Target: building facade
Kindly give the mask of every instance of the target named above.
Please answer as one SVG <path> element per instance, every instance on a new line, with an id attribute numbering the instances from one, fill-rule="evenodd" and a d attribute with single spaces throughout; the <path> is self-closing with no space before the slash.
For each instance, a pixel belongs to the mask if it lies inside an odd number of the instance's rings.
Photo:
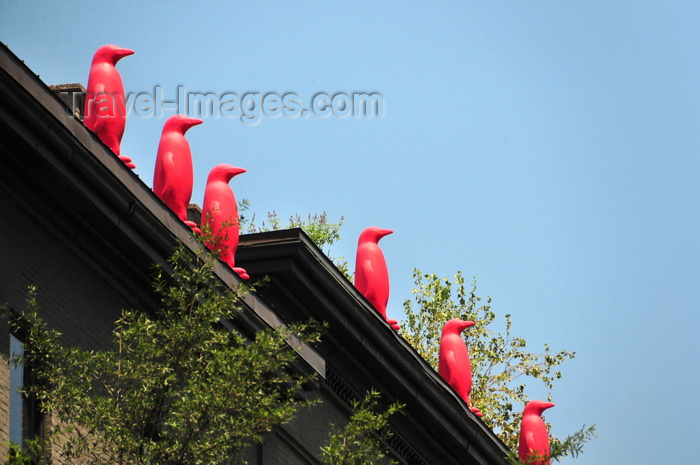
<path id="1" fill-rule="evenodd" d="M 69 107 L 3 44 L 0 48 L 0 199 L 7 220 L 0 234 L 0 302 L 20 311 L 26 306 L 27 286 L 37 286 L 42 317 L 65 336 L 65 342 L 93 349 L 103 348 L 122 309 L 133 308 L 152 313 L 159 302 L 152 289 L 152 264 L 164 264 L 178 243 L 199 248 L 188 227 L 128 168 L 86 128 Z M 257 465 L 318 464 L 319 448 L 325 443 L 332 423 L 341 424 L 350 416 L 350 402 L 371 389 L 380 390 L 384 403 L 399 401 L 405 405 L 402 413 L 391 418 L 392 437 L 386 445 L 392 457 L 401 464 L 505 464 L 506 448 L 443 380 L 378 313 L 303 232 L 297 229 L 241 236 L 236 260 L 253 278 L 270 277 L 266 285 L 243 297 L 244 310 L 235 323 L 250 331 L 312 319 L 326 322 L 330 328 L 320 344 L 299 349 L 301 369 L 317 372 L 317 381 L 307 394 L 322 400 L 319 404 L 301 411 L 293 421 L 270 433 L 266 441 L 248 452 L 248 462 Z M 21 335 L 12 335 L 5 321 L 0 324 L 0 457 L 5 456 L 10 439 L 41 432 L 41 422 L 17 411 L 16 387 L 23 375 L 9 364 L 10 354 L 21 349 Z M 236 289 L 242 281 L 227 265 L 218 262 L 215 272 L 224 284 Z"/>

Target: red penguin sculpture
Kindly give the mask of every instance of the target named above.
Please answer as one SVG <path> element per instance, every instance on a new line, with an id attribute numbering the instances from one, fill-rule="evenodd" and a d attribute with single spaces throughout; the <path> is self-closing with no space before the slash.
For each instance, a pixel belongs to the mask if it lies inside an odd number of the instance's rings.
<path id="1" fill-rule="evenodd" d="M 98 136 L 102 142 L 106 145 L 131 169 L 136 168 L 130 158 L 120 154 L 120 146 L 126 123 L 126 103 L 124 89 L 121 77 L 115 66 L 118 61 L 125 56 L 132 55 L 135 51 L 112 45 L 104 45 L 98 49 L 94 55 L 88 79 L 87 90 L 84 107 L 83 118 L 84 125 Z"/>
<path id="2" fill-rule="evenodd" d="M 400 328 L 397 321 L 392 319 L 387 319 L 386 311 L 389 295 L 389 275 L 384 255 L 377 242 L 384 236 L 394 233 L 393 231 L 376 227 L 368 227 L 362 231 L 358 241 L 354 285 L 396 331 Z"/>
<path id="3" fill-rule="evenodd" d="M 550 446 L 548 433 L 546 425 L 541 416 L 544 410 L 551 408 L 554 404 L 538 400 L 532 400 L 526 404 L 523 412 L 518 452 L 519 459 L 525 464 L 530 465 L 549 465 Z"/>
<path id="4" fill-rule="evenodd" d="M 444 325 L 440 342 L 439 355 L 439 364 L 438 371 L 441 376 L 457 393 L 464 401 L 473 413 L 480 417 L 482 416 L 479 410 L 471 406 L 469 397 L 471 392 L 472 384 L 472 375 L 470 359 L 467 347 L 461 335 L 464 330 L 476 324 L 471 321 L 466 321 L 456 318 L 450 320 Z"/>
<path id="5" fill-rule="evenodd" d="M 195 223 L 187 220 L 187 211 L 193 188 L 193 164 L 190 146 L 184 135 L 188 129 L 203 122 L 202 120 L 182 115 L 174 115 L 169 118 L 164 125 L 157 153 L 154 176 L 153 189 L 157 196 L 167 204 L 169 208 L 173 210 L 178 217 L 197 233 L 201 232 Z"/>
<path id="6" fill-rule="evenodd" d="M 244 169 L 225 164 L 221 164 L 214 167 L 209 174 L 205 190 L 202 211 L 202 219 L 203 227 L 206 225 L 212 236 L 213 240 L 207 244 L 209 248 L 218 252 L 221 260 L 225 262 L 244 279 L 250 278 L 243 268 L 235 267 L 234 257 L 239 240 L 240 229 L 237 204 L 233 191 L 227 183 L 235 176 L 247 171 Z"/>

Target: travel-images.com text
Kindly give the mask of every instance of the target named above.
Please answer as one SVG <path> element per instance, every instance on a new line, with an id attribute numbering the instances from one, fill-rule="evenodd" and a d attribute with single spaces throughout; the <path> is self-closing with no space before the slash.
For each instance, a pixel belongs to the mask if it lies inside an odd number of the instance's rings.
<path id="1" fill-rule="evenodd" d="M 339 92 L 332 95 L 321 92 L 315 94 L 311 100 L 310 109 L 301 106 L 302 99 L 295 93 L 286 93 L 282 95 L 272 92 L 268 93 L 248 92 L 241 96 L 232 92 L 217 94 L 213 92 L 188 92 L 184 86 L 178 86 L 175 99 L 164 99 L 162 87 L 156 86 L 152 92 L 127 92 L 125 101 L 121 96 L 109 94 L 87 94 L 85 98 L 89 102 L 94 100 L 94 104 L 86 105 L 87 111 L 95 111 L 98 116 L 128 115 L 133 113 L 140 117 L 160 117 L 166 112 L 174 111 L 175 114 L 183 114 L 195 117 L 214 117 L 237 118 L 246 124 L 252 125 L 258 123 L 263 116 L 274 118 L 282 116 L 289 117 L 327 116 L 364 118 L 384 117 L 384 99 L 380 93 L 349 93 Z"/>

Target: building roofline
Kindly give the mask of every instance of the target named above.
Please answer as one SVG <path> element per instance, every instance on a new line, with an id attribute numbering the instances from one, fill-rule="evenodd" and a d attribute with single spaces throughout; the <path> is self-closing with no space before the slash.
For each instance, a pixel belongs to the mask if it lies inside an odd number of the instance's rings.
<path id="1" fill-rule="evenodd" d="M 496 435 L 477 417 L 473 414 L 459 396 L 401 335 L 392 329 L 384 319 L 301 229 L 289 229 L 241 236 L 237 253 L 237 261 L 253 278 L 268 275 L 273 284 L 267 294 L 264 288 L 259 290 L 265 299 L 275 289 L 288 289 L 299 297 L 297 307 L 291 311 L 300 319 L 310 318 L 328 323 L 331 328 L 328 337 L 333 339 L 328 345 L 341 352 L 330 356 L 324 353 L 323 346 L 319 350 L 326 359 L 327 369 L 331 370 L 342 360 L 360 370 L 365 370 L 370 378 L 377 369 L 382 371 L 381 381 L 375 375 L 376 387 L 391 393 L 396 399 L 407 404 L 406 408 L 427 423 L 422 426 L 444 430 L 445 438 L 455 448 L 484 459 L 473 463 L 504 463 L 508 450 Z M 291 296 L 284 295 L 286 301 L 295 301 Z M 320 305 L 314 305 L 314 298 L 318 299 Z"/>

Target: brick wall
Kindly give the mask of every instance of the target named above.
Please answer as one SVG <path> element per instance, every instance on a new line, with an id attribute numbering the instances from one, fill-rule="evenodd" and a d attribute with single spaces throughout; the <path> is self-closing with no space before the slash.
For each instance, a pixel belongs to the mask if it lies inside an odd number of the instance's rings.
<path id="1" fill-rule="evenodd" d="M 100 264 L 99 257 L 93 257 L 89 263 L 65 244 L 70 238 L 61 237 L 60 233 L 44 226 L 23 209 L 0 184 L 0 200 L 5 218 L 11 219 L 11 223 L 0 229 L 0 304 L 8 304 L 15 310 L 25 310 L 28 286 L 37 286 L 41 316 L 53 327 L 62 332 L 64 343 L 94 349 L 106 346 L 110 340 L 112 328 L 122 309 L 128 306 L 122 295 L 101 277 L 108 271 L 95 269 Z M 9 439 L 9 329 L 4 321 L 0 325 L 0 457 L 4 457 Z"/>

